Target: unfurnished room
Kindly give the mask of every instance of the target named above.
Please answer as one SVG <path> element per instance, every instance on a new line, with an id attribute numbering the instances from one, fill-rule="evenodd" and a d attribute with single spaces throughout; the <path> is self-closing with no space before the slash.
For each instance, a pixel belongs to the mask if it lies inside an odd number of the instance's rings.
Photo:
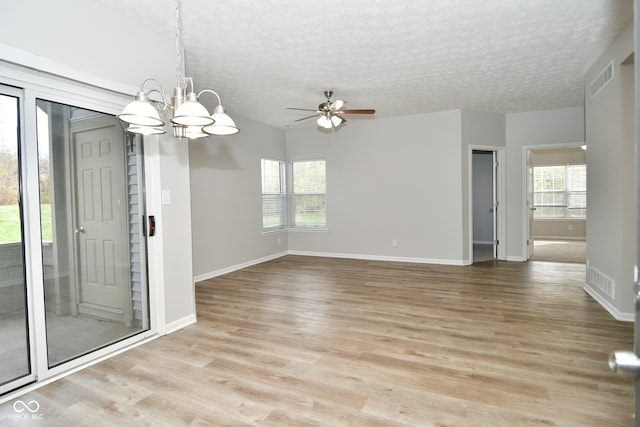
<path id="1" fill-rule="evenodd" d="M 3 0 L 0 25 L 0 425 L 333 426 L 640 426 L 638 332 L 634 329 L 640 308 L 639 198 L 638 77 L 634 62 L 638 14 L 635 0 L 436 0 L 432 1 L 154 0 Z"/>

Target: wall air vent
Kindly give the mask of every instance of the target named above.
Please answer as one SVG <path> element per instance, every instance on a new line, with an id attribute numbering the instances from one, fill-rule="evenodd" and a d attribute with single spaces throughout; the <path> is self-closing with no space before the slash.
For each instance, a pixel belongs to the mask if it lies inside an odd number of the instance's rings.
<path id="1" fill-rule="evenodd" d="M 614 78 L 614 64 L 612 60 L 593 81 L 590 85 L 590 97 L 592 98 Z"/>
<path id="2" fill-rule="evenodd" d="M 588 282 L 596 288 L 602 291 L 605 295 L 609 297 L 613 300 L 614 298 L 614 280 L 609 277 L 596 269 L 591 267 L 592 268 L 588 268 Z"/>

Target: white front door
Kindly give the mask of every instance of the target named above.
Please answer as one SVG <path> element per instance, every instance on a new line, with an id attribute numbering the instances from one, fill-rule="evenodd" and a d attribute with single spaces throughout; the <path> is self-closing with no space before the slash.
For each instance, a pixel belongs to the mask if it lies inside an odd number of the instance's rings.
<path id="1" fill-rule="evenodd" d="M 79 282 L 77 289 L 78 313 L 121 322 L 128 326 L 131 322 L 130 293 L 130 283 L 128 275 L 128 257 L 126 215 L 125 163 L 122 130 L 112 123 L 102 127 L 98 121 L 92 129 L 88 120 L 82 124 L 82 130 L 73 129 L 74 182 L 76 206 L 75 219 L 76 251 Z"/>

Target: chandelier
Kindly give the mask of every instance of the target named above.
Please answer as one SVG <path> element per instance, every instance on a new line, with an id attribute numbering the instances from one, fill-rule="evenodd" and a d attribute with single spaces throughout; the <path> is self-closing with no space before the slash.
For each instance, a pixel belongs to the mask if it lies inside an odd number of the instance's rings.
<path id="1" fill-rule="evenodd" d="M 179 0 L 176 0 L 176 67 L 177 83 L 170 101 L 161 83 L 156 78 L 147 78 L 142 81 L 140 89 L 134 97 L 134 101 L 130 102 L 117 117 L 127 125 L 123 128 L 128 132 L 146 135 L 165 134 L 164 128 L 165 122 L 161 117 L 171 114 L 170 120 L 174 136 L 178 138 L 186 138 L 193 139 L 206 137 L 212 135 L 233 135 L 240 131 L 231 118 L 226 113 L 218 93 L 210 89 L 205 89 L 196 94 L 192 78 L 183 76 L 181 65 L 181 42 L 180 7 Z M 218 104 L 211 115 L 199 101 L 199 97 L 206 93 L 211 93 L 217 98 Z M 149 95 L 153 93 L 158 94 L 162 101 L 151 100 Z M 145 90 L 147 83 L 154 83 L 157 87 Z"/>

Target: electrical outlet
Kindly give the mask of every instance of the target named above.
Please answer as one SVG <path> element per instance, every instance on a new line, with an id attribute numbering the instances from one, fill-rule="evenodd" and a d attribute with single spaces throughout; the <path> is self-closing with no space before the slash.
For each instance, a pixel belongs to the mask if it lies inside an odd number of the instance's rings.
<path id="1" fill-rule="evenodd" d="M 392 245 L 393 247 L 397 247 L 398 246 L 398 242 L 395 238 L 393 241 L 392 239 Z"/>

